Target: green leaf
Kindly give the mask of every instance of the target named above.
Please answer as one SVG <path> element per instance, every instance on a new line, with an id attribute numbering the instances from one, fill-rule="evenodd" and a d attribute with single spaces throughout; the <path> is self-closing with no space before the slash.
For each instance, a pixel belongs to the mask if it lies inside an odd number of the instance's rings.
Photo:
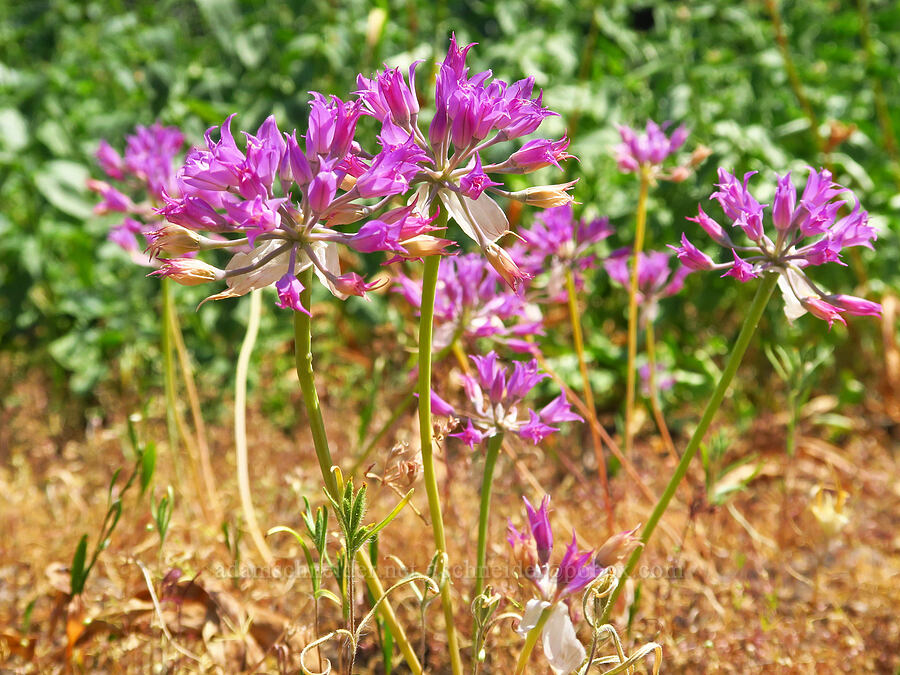
<path id="1" fill-rule="evenodd" d="M 85 567 L 88 538 L 87 534 L 83 535 L 76 548 L 73 558 L 70 571 L 70 579 L 71 595 L 75 596 L 82 593 L 86 579 Z"/>
<path id="2" fill-rule="evenodd" d="M 24 117 L 19 111 L 14 108 L 2 108 L 0 111 L 0 154 L 0 159 L 5 155 L 11 156 L 24 148 L 28 142 L 28 130 L 26 121 Z"/>
<path id="3" fill-rule="evenodd" d="M 33 178 L 39 191 L 48 202 L 63 212 L 84 221 L 93 215 L 93 204 L 87 197 L 86 182 L 89 176 L 89 172 L 85 166 L 68 160 L 53 160 L 44 164 Z"/>
<path id="4" fill-rule="evenodd" d="M 156 462 L 156 447 L 154 442 L 148 442 L 144 449 L 141 459 L 140 480 L 140 492 L 142 496 L 145 493 L 154 475 Z"/>

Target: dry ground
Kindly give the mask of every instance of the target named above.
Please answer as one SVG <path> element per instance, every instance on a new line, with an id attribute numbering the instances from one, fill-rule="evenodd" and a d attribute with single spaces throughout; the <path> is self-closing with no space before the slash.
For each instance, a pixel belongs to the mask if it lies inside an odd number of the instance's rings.
<path id="1" fill-rule="evenodd" d="M 304 578 L 228 577 L 233 561 L 220 527 L 239 518 L 231 434 L 227 418 L 210 431 L 222 516 L 205 523 L 188 477 L 182 477 L 168 540 L 160 554 L 146 501 L 129 494 L 121 522 L 87 584 L 83 602 L 67 603 L 67 566 L 80 536 L 89 532 L 93 541 L 105 510 L 107 484 L 115 468 L 128 465 L 123 452 L 125 414 L 141 406 L 116 394 L 100 392 L 96 418 L 85 429 L 70 422 L 81 417 L 52 403 L 47 379 L 38 372 L 14 375 L 9 368 L 0 431 L 0 672 L 65 672 L 68 662 L 74 672 L 279 672 L 298 672 L 298 652 L 311 637 L 313 610 Z M 643 560 L 648 577 L 641 582 L 637 608 L 628 630 L 621 611 L 616 622 L 628 650 L 652 640 L 663 645 L 663 672 L 897 673 L 900 668 L 900 491 L 897 430 L 881 411 L 860 409 L 854 431 L 832 444 L 819 439 L 822 430 L 804 425 L 798 455 L 789 463 L 783 452 L 783 419 L 760 419 L 732 450 L 732 454 L 760 453 L 762 473 L 725 506 L 711 507 L 704 500 L 699 466 L 690 474 Z M 521 494 L 537 500 L 544 489 L 551 493 L 558 543 L 573 526 L 584 546 L 598 546 L 605 536 L 602 498 L 586 437 L 584 449 L 550 445 L 542 451 L 517 446 L 518 458 L 502 457 L 498 466 L 490 558 L 497 565 L 510 563 L 503 525 L 508 517 L 522 524 Z M 254 406 L 249 421 L 253 486 L 263 528 L 283 524 L 299 528 L 299 495 L 321 502 L 314 459 L 302 421 L 292 438 L 279 431 Z M 452 561 L 474 560 L 479 461 L 451 444 L 441 462 L 446 513 Z M 411 568 L 424 570 L 430 558 L 430 531 L 409 508 L 385 532 L 380 544 L 382 573 L 397 571 L 394 554 Z M 849 522 L 840 532 L 828 538 L 810 512 L 812 488 L 845 489 Z M 652 493 L 661 492 L 672 464 L 648 428 L 632 459 Z M 612 480 L 617 524 L 623 528 L 645 521 L 651 505 L 623 472 Z M 522 642 L 505 620 L 490 633 L 485 673 L 508 673 Z M 157 493 L 174 478 L 160 403 L 155 403 L 141 433 L 160 442 Z M 433 672 L 444 672 L 439 602 L 431 604 L 427 614 L 429 630 L 423 645 Z M 418 608 L 412 593 L 402 590 L 393 598 L 417 647 L 421 639 Z M 367 634 L 357 664 L 362 671 L 384 672 L 376 633 Z M 509 576 L 493 580 L 496 590 L 508 596 L 507 611 L 527 599 L 527 590 Z M 465 634 L 471 624 L 466 606 L 471 579 L 456 579 L 458 624 Z M 396 496 L 372 480 L 372 520 L 386 513 Z M 271 542 L 287 568 L 302 555 L 286 537 Z M 340 400 L 324 399 L 331 429 L 341 431 Z M 139 562 L 153 580 L 168 638 L 164 633 Z M 323 605 L 321 632 L 338 626 L 339 612 Z M 244 563 L 260 561 L 246 535 L 239 544 Z M 414 421 L 403 418 L 393 440 L 414 436 Z M 547 671 L 542 654 L 533 659 L 532 673 Z M 424 490 L 413 501 L 425 511 Z M 376 472 L 382 469 L 384 453 L 374 458 Z M 337 664 L 337 644 L 326 648 Z M 67 655 L 67 626 L 73 646 Z M 349 445 L 337 437 L 335 448 Z M 169 573 L 181 570 L 180 582 Z"/>

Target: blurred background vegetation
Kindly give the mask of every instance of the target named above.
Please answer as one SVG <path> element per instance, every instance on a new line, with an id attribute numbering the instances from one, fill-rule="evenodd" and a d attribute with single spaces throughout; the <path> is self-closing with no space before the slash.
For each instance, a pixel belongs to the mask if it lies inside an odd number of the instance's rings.
<path id="1" fill-rule="evenodd" d="M 641 127 L 648 118 L 685 124 L 693 131 L 685 147 L 709 146 L 713 155 L 683 184 L 660 184 L 651 194 L 649 248 L 676 242 L 683 228 L 697 242 L 704 240 L 698 227 L 683 220 L 711 193 L 718 165 L 739 173 L 756 170 L 759 199 L 765 202 L 774 191 L 774 173 L 795 169 L 798 182 L 808 166 L 831 165 L 839 182 L 854 190 L 881 230 L 876 253 L 865 250 L 846 267 L 819 272 L 823 286 L 878 299 L 900 279 L 898 168 L 895 130 L 900 130 L 900 5 L 893 0 L 766 2 L 590 2 L 582 0 L 380 1 L 144 0 L 0 2 L 0 350 L 7 355 L 7 375 L 37 368 L 52 375 L 57 397 L 77 397 L 83 410 L 95 406 L 97 385 L 141 391 L 159 391 L 158 284 L 105 237 L 116 216 L 93 216 L 94 196 L 83 187 L 87 177 L 102 177 L 93 156 L 101 137 L 120 150 L 136 124 L 159 122 L 180 126 L 191 143 L 201 142 L 203 131 L 236 111 L 236 129 L 253 129 L 272 112 L 282 129 L 304 128 L 309 90 L 349 97 L 358 72 L 371 73 L 381 65 L 442 58 L 451 30 L 461 42 L 478 41 L 468 61 L 508 81 L 534 75 L 546 105 L 562 114 L 547 124 L 547 136 L 568 132 L 572 140 L 567 178 L 581 178 L 575 194 L 586 214 L 608 214 L 618 229 L 609 245 L 631 244 L 637 180 L 618 174 L 612 155 L 619 122 Z M 700 395 L 715 370 L 753 289 L 708 275 L 692 275 L 683 294 L 664 302 L 658 324 L 663 362 L 673 367 L 679 383 L 673 397 Z M 821 341 L 834 345 L 839 366 L 833 376 L 844 400 L 860 399 L 866 377 L 880 367 L 878 323 L 864 318 L 826 334 L 822 322 L 807 317 L 788 327 L 777 299 L 769 309 L 768 341 L 802 348 Z M 242 302 L 224 301 L 192 310 L 209 289 L 177 288 L 187 339 L 207 387 L 227 387 L 247 309 Z M 617 410 L 624 366 L 621 330 L 625 321 L 625 295 L 600 273 L 592 284 L 584 321 L 595 364 L 595 389 L 611 410 Z M 390 296 L 336 305 L 334 320 L 317 327 L 326 346 L 346 341 L 329 332 L 340 322 L 363 345 L 385 325 L 397 325 L 404 311 Z M 289 359 L 290 324 L 282 313 L 266 309 L 261 352 Z M 320 348 L 326 362 L 343 368 L 348 383 L 367 381 L 366 368 Z M 575 378 L 576 365 L 559 337 L 555 364 Z M 792 86 L 782 48 L 790 50 L 800 87 Z M 279 388 L 269 387 L 264 403 L 279 412 Z M 421 68 L 420 96 L 428 96 L 427 69 Z M 761 348 L 754 363 L 770 372 Z"/>

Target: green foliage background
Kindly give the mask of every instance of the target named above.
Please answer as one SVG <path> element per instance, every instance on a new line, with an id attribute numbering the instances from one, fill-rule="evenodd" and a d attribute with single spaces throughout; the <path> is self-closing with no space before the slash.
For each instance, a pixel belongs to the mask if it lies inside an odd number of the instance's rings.
<path id="1" fill-rule="evenodd" d="M 762 202 L 774 192 L 774 173 L 822 165 L 808 122 L 789 84 L 765 2 L 596 2 L 558 0 L 275 2 L 224 0 L 107 1 L 35 0 L 0 4 L 0 347 L 17 352 L 28 365 L 50 369 L 75 392 L 89 398 L 97 383 L 116 377 L 142 388 L 158 351 L 158 286 L 105 238 L 116 218 L 92 215 L 93 197 L 83 188 L 87 176 L 101 177 L 92 157 L 102 137 L 120 150 L 135 124 L 159 121 L 181 127 L 192 143 L 231 112 L 238 113 L 236 128 L 253 129 L 272 112 L 283 129 L 304 128 L 309 89 L 348 98 L 359 72 L 371 73 L 382 63 L 441 59 L 451 30 L 462 40 L 480 43 L 470 54 L 471 66 L 510 81 L 533 74 L 548 106 L 562 114 L 547 125 L 547 134 L 569 133 L 578 162 L 569 162 L 567 178 L 581 178 L 575 195 L 589 214 L 608 214 L 620 229 L 611 245 L 630 244 L 636 195 L 635 177 L 619 175 L 612 157 L 617 122 L 641 126 L 647 118 L 684 123 L 693 129 L 686 148 L 705 143 L 714 152 L 695 176 L 680 184 L 662 184 L 651 193 L 649 247 L 675 242 L 683 228 L 701 242 L 700 229 L 684 221 L 711 192 L 717 166 L 760 173 L 755 182 Z M 872 297 L 898 284 L 897 212 L 900 177 L 876 115 L 875 88 L 883 88 L 893 130 L 900 130 L 900 5 L 891 0 L 870 3 L 811 0 L 781 3 L 788 39 L 805 91 L 826 135 L 829 119 L 858 127 L 830 157 L 840 183 L 853 188 L 882 230 L 876 254 L 861 253 Z M 685 385 L 705 383 L 753 289 L 707 275 L 693 275 L 684 294 L 666 302 L 660 322 L 664 358 L 679 368 Z M 177 289 L 191 350 L 212 383 L 224 381 L 232 367 L 246 310 L 237 302 L 217 302 L 191 314 L 206 289 Z M 624 296 L 600 275 L 596 281 L 585 317 L 599 385 L 612 402 L 621 369 L 621 348 L 610 341 L 609 328 L 624 323 Z M 358 332 L 372 331 L 387 318 L 396 321 L 385 299 L 370 304 L 350 302 L 340 309 Z M 822 339 L 823 324 L 806 318 L 791 330 L 780 320 L 772 322 L 771 340 L 801 344 Z M 850 293 L 859 280 L 851 268 L 822 271 L 824 285 Z M 268 311 L 263 329 L 270 345 L 288 339 L 289 322 Z M 851 326 L 851 345 L 877 345 L 877 325 L 860 321 Z M 864 374 L 865 365 L 841 358 L 844 382 Z M 827 339 L 844 345 L 847 332 L 837 328 Z M 860 35 L 866 29 L 872 38 L 867 51 Z M 575 363 L 559 350 L 560 367 Z M 779 300 L 768 311 L 776 318 Z"/>

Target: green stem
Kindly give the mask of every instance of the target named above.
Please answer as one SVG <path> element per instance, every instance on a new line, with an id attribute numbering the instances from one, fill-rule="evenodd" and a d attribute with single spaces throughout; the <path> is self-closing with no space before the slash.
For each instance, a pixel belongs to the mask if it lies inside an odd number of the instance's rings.
<path id="1" fill-rule="evenodd" d="M 487 445 L 481 491 L 481 498 L 479 514 L 478 541 L 476 568 L 476 582 L 474 596 L 480 595 L 484 587 L 484 579 L 486 571 L 486 550 L 492 488 L 492 481 L 495 465 L 503 442 L 504 434 L 499 433 L 489 439 Z"/>
<path id="2" fill-rule="evenodd" d="M 337 499 L 339 498 L 336 480 L 332 471 L 334 464 L 331 455 L 314 379 L 311 343 L 311 317 L 307 313 L 296 311 L 294 315 L 295 343 L 295 362 L 305 406 L 308 413 L 308 421 L 313 438 L 315 451 L 327 492 Z M 304 288 L 300 295 L 301 304 L 307 308 L 311 308 L 311 287 L 313 283 L 313 268 L 309 267 L 297 276 Z"/>
<path id="3" fill-rule="evenodd" d="M 603 455 L 603 445 L 597 430 L 599 422 L 596 418 L 596 410 L 586 360 L 581 322 L 577 304 L 577 292 L 575 284 L 574 274 L 571 269 L 567 267 L 566 274 L 566 283 L 569 315 L 573 333 L 573 341 L 578 358 L 583 387 L 585 405 L 589 413 L 588 425 L 590 430 L 597 465 L 597 469 L 605 495 L 608 535 L 614 531 L 614 516 L 605 459 Z"/>
<path id="4" fill-rule="evenodd" d="M 179 443 L 176 422 L 176 413 L 177 399 L 175 387 L 175 372 L 171 317 L 174 312 L 174 303 L 170 279 L 162 278 L 162 293 L 163 307 L 161 344 L 163 353 L 166 406 L 166 414 L 168 438 L 174 468 L 176 485 L 181 492 L 181 467 L 179 459 Z"/>
<path id="5" fill-rule="evenodd" d="M 534 647 L 538 640 L 545 625 L 549 619 L 552 612 L 553 606 L 552 605 L 545 608 L 542 612 L 537 623 L 529 632 L 526 637 L 526 640 L 516 665 L 515 675 L 523 675 Z"/>
<path id="6" fill-rule="evenodd" d="M 261 291 L 257 289 L 250 293 L 250 310 L 246 332 L 239 353 L 235 377 L 235 394 L 234 423 L 237 475 L 240 500 L 245 522 L 255 546 L 266 564 L 271 564 L 275 559 L 259 527 L 252 501 L 252 494 L 250 485 L 248 448 L 246 429 L 246 412 L 247 382 L 250 360 L 258 333 L 261 311 Z"/>
<path id="7" fill-rule="evenodd" d="M 641 534 L 642 545 L 635 550 L 630 557 L 620 578 L 619 583 L 612 595 L 600 623 L 607 623 L 616 601 L 625 585 L 625 581 L 633 572 L 647 543 L 685 475 L 690 463 L 700 446 L 704 436 L 720 406 L 741 362 L 769 299 L 777 283 L 778 273 L 769 273 L 760 283 L 720 379 L 706 407 L 702 417 L 664 492 L 657 503 Z"/>
<path id="8" fill-rule="evenodd" d="M 629 290 L 629 301 L 627 355 L 626 410 L 624 436 L 624 454 L 629 457 L 632 448 L 635 401 L 635 385 L 636 379 L 635 364 L 637 349 L 638 317 L 637 299 L 639 275 L 639 259 L 644 243 L 646 228 L 646 222 L 647 202 L 650 180 L 649 168 L 642 165 L 640 173 L 640 189 L 636 217 L 636 227 L 635 238 L 632 256 L 632 266 Z"/>
<path id="9" fill-rule="evenodd" d="M 423 474 L 436 549 L 440 553 L 446 553 L 447 549 L 433 454 L 433 445 L 430 396 L 431 390 L 433 319 L 435 296 L 440 260 L 440 256 L 429 256 L 425 258 L 418 344 L 418 408 Z M 453 675 L 462 675 L 462 668 L 458 640 L 455 627 L 453 602 L 449 580 L 441 586 L 441 598 L 445 619 L 449 654 Z"/>
<path id="10" fill-rule="evenodd" d="M 295 350 L 296 366 L 316 452 L 326 489 L 333 497 L 338 498 L 337 483 L 331 469 L 333 465 L 315 385 L 312 364 L 311 341 L 311 321 L 309 316 L 301 312 L 295 312 L 294 324 L 295 332 Z M 386 597 L 379 606 L 378 611 L 390 630 L 413 675 L 422 675 L 423 671 L 415 652 L 396 616 L 389 601 Z M 367 553 L 361 550 L 355 556 L 370 592 L 377 599 L 385 596 L 385 590 Z M 313 270 L 309 268 L 298 276 L 305 289 L 301 294 L 301 301 L 305 307 L 310 308 L 310 290 L 313 280 Z"/>

